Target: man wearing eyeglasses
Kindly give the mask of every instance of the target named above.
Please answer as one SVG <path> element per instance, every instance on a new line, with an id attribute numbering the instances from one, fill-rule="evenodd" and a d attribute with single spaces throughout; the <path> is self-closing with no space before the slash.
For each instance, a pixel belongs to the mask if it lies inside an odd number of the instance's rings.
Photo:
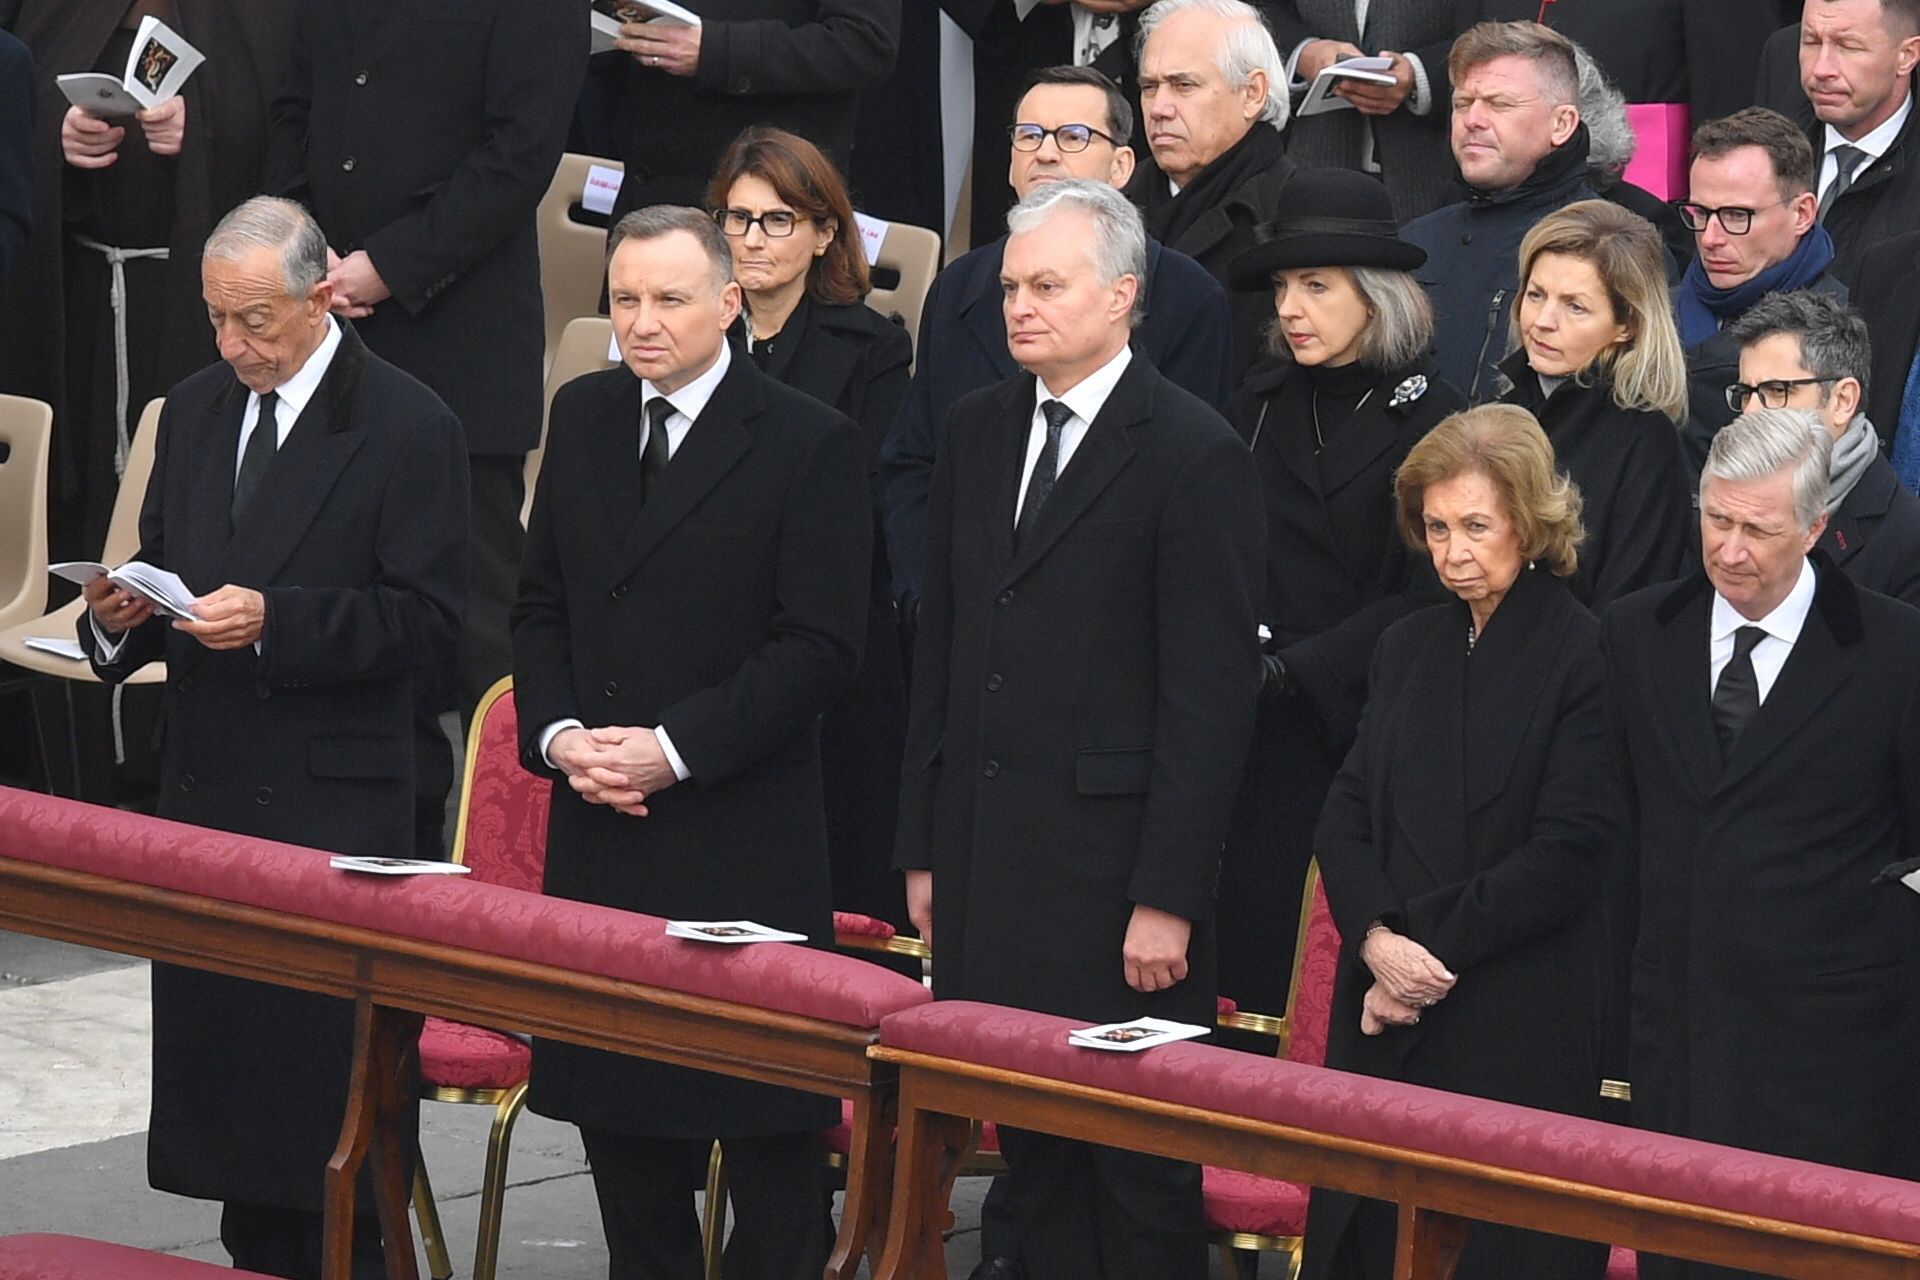
<path id="1" fill-rule="evenodd" d="M 1677 320 L 1689 367 L 1690 419 L 1681 432 L 1691 474 L 1698 476 L 1714 434 L 1740 411 L 1728 405 L 1725 390 L 1738 372 L 1741 349 L 1728 328 L 1766 295 L 1783 290 L 1813 289 L 1846 298 L 1847 289 L 1828 273 L 1836 252 L 1831 238 L 1817 220 L 1814 154 L 1803 133 L 1787 118 L 1766 108 L 1752 107 L 1701 126 L 1694 133 L 1689 199 L 1676 202 L 1684 223 L 1694 235 L 1698 252 L 1676 291 Z"/>
<path id="2" fill-rule="evenodd" d="M 1834 294 L 1805 290 L 1766 296 L 1725 331 L 1738 352 L 1738 380 L 1725 388 L 1724 406 L 1738 414 L 1761 408 L 1801 411 L 1813 416 L 1833 439 L 1827 500 L 1830 517 L 1817 546 L 1858 585 L 1920 606 L 1920 499 L 1902 486 L 1893 465 L 1882 455 L 1880 436 L 1864 409 L 1872 358 L 1867 325 L 1860 314 Z"/>

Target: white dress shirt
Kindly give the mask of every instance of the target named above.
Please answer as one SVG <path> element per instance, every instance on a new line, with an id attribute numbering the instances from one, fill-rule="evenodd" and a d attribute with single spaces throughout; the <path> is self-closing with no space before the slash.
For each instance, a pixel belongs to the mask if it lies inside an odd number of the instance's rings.
<path id="1" fill-rule="evenodd" d="M 1710 622 L 1710 689 L 1716 688 L 1721 675 L 1733 657 L 1736 631 L 1745 626 L 1758 626 L 1768 633 L 1750 652 L 1761 704 L 1766 700 L 1804 626 L 1815 596 L 1816 575 L 1811 563 L 1803 558 L 1799 579 L 1780 604 L 1757 622 L 1742 616 L 1719 592 L 1714 593 Z"/>
<path id="2" fill-rule="evenodd" d="M 1855 161 L 1854 179 L 1885 155 L 1902 131 L 1913 108 L 1913 99 L 1911 93 L 1890 118 L 1858 140 L 1848 140 L 1832 125 L 1825 126 L 1824 135 L 1825 150 L 1821 163 L 1816 199 L 1824 199 L 1829 188 L 1838 177 L 1838 163 L 1834 155 L 1834 148 L 1843 145 L 1851 146 L 1865 153 L 1864 158 Z"/>
<path id="3" fill-rule="evenodd" d="M 275 410 L 276 450 L 284 447 L 288 435 L 304 409 L 316 393 L 341 344 L 343 332 L 330 314 L 326 319 L 327 331 L 319 346 L 294 375 L 274 390 L 278 397 Z M 250 392 L 243 414 L 237 444 L 235 470 L 236 479 L 250 438 L 258 423 L 261 398 L 258 393 Z M 90 613 L 90 618 L 102 661 L 110 663 L 118 657 L 125 635 L 109 639 Z M 257 654 L 262 650 L 257 640 L 253 646 Z"/>
<path id="4" fill-rule="evenodd" d="M 1056 470 L 1056 480 L 1064 475 L 1070 460 L 1131 360 L 1130 346 L 1123 346 L 1116 356 L 1064 393 L 1057 396 L 1047 388 L 1044 379 L 1036 379 L 1036 400 L 1013 520 L 1017 527 L 1033 474 L 1047 438 L 1048 425 L 1040 406 L 1050 400 L 1060 400 L 1074 414 L 1062 431 Z"/>
<path id="5" fill-rule="evenodd" d="M 729 370 L 731 361 L 730 344 L 723 340 L 716 360 L 709 369 L 666 397 L 675 409 L 665 420 L 669 460 L 676 453 Z M 654 726 L 654 733 L 664 755 L 679 781 L 685 781 L 692 775 L 675 747 L 664 725 Z M 566 729 L 586 727 L 578 718 L 566 718 L 551 723 L 542 732 L 539 745 L 542 757 L 550 767 L 558 768 L 547 753 L 553 738 Z M 641 417 L 636 449 L 643 454 L 651 428 L 644 407 L 661 394 L 647 379 L 641 379 Z"/>

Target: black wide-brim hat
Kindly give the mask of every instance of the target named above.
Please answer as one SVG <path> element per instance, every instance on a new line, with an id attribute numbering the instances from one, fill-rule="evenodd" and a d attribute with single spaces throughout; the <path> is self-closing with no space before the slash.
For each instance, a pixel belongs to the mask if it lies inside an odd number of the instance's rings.
<path id="1" fill-rule="evenodd" d="M 1229 280 L 1234 289 L 1251 291 L 1271 288 L 1271 274 L 1280 270 L 1314 267 L 1371 267 L 1412 272 L 1426 262 L 1426 251 L 1399 238 L 1389 195 L 1379 181 L 1357 171 L 1341 169 L 1304 169 L 1288 180 L 1279 193 L 1274 219 L 1255 228 L 1256 242 L 1228 265 Z"/>

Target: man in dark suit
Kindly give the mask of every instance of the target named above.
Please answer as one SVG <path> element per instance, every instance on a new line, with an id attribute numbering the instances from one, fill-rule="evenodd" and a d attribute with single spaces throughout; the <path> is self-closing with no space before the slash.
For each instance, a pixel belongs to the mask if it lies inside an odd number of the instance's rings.
<path id="1" fill-rule="evenodd" d="M 1104 1021 L 1154 1015 L 1205 1025 L 1214 1017 L 1211 913 L 1220 852 L 1250 735 L 1260 673 L 1255 618 L 1263 524 L 1257 480 L 1247 451 L 1216 412 L 1163 377 L 1128 344 L 1146 248 L 1138 213 L 1109 185 L 1074 180 L 1044 186 L 1015 209 L 1001 270 L 1010 347 L 1026 372 L 961 399 L 949 415 L 929 506 L 927 559 L 895 863 L 908 871 L 909 912 L 938 955 L 937 993 Z M 1003 1128 L 1000 1137 L 1013 1184 L 1014 1248 L 1027 1276 L 1171 1280 L 1206 1275 L 1198 1167 Z"/>
<path id="2" fill-rule="evenodd" d="M 1807 0 L 1800 24 L 1776 32 L 1763 51 L 1756 84 L 1756 101 L 1789 117 L 1807 131 L 1818 161 L 1816 191 L 1820 220 L 1833 236 L 1837 252 L 1834 274 L 1852 288 L 1863 281 L 1862 260 L 1871 247 L 1908 229 L 1920 197 L 1920 123 L 1913 114 L 1916 67 L 1920 67 L 1920 0 Z"/>
<path id="3" fill-rule="evenodd" d="M 1703 576 L 1650 588 L 1620 600 L 1605 618 L 1608 681 L 1638 885 L 1639 921 L 1632 956 L 1632 1079 L 1635 1122 L 1664 1132 L 1903 1178 L 1920 1175 L 1920 1099 L 1913 1090 L 1914 1046 L 1920 1039 L 1920 898 L 1879 873 L 1920 846 L 1920 665 L 1920 611 L 1859 587 L 1814 550 L 1825 528 L 1831 438 L 1793 415 L 1759 414 L 1736 420 L 1715 437 L 1700 487 Z M 1651 1280 L 1731 1274 L 1642 1254 L 1641 1275 Z"/>
<path id="4" fill-rule="evenodd" d="M 1920 499 L 1901 486 L 1898 475 L 1882 454 L 1880 436 L 1864 410 L 1871 362 L 1868 328 L 1857 312 L 1831 293 L 1800 291 L 1769 295 L 1747 311 L 1728 331 L 1738 350 L 1737 382 L 1727 399 L 1741 399 L 1749 411 L 1775 409 L 1812 414 L 1833 441 L 1827 505 L 1831 516 L 1817 546 L 1858 585 L 1920 607 Z"/>
<path id="5" fill-rule="evenodd" d="M 553 895 L 681 919 L 747 918 L 823 940 L 833 935 L 818 742 L 819 716 L 856 674 L 865 630 L 872 526 L 861 438 L 851 421 L 730 354 L 724 337 L 742 305 L 728 249 L 714 222 L 696 209 L 659 205 L 616 223 L 608 277 L 613 326 L 626 366 L 572 381 L 556 395 L 514 616 L 515 678 L 525 766 L 555 780 L 544 888 Z M 614 1276 L 626 1280 L 695 1280 L 703 1274 L 700 1234 L 691 1203 L 715 1137 L 725 1145 L 736 1224 L 726 1255 L 727 1273 L 755 1277 L 818 1277 L 830 1243 L 818 1134 L 838 1119 L 833 1100 L 545 1040 L 535 1042 L 531 1108 L 580 1125 L 602 1211 Z"/>
<path id="6" fill-rule="evenodd" d="M 525 454 L 538 443 L 542 413 L 544 326 L 534 214 L 560 157 L 584 73 L 588 47 L 586 6 L 489 0 L 437 7 L 418 0 L 304 0 L 295 33 L 290 73 L 275 104 L 265 189 L 309 202 L 339 260 L 329 275 L 339 312 L 354 319 L 369 348 L 431 386 L 459 416 L 470 453 L 473 597 L 456 677 L 422 694 L 418 852 L 437 858 L 453 760 L 434 717 L 447 708 L 466 710 L 512 665 L 507 622 L 520 556 Z"/>
<path id="7" fill-rule="evenodd" d="M 1139 82 L 1144 131 L 1149 150 L 1125 190 L 1143 211 L 1149 236 L 1192 257 L 1229 288 L 1231 262 L 1255 241 L 1257 227 L 1277 216 L 1281 189 L 1296 167 L 1286 155 L 1282 131 L 1290 118 L 1284 65 L 1261 13 L 1241 0 L 1160 0 L 1142 16 Z M 1263 293 L 1239 291 L 1230 294 L 1231 342 L 1229 378 L 1235 384 L 1260 356 L 1273 313 Z"/>
<path id="8" fill-rule="evenodd" d="M 937 276 L 924 303 L 914 380 L 886 438 L 881 455 L 886 492 L 888 548 L 896 598 L 908 622 L 920 590 L 928 490 L 936 461 L 937 426 L 959 396 L 1013 376 L 1019 367 L 1008 349 L 999 275 L 1006 244 L 1004 236 L 960 257 Z M 1112 81 L 1089 67 L 1054 67 L 1037 72 L 1012 117 L 1022 147 L 1011 151 L 1010 184 L 1022 199 L 1049 182 L 1075 177 L 1123 187 L 1134 170 L 1133 111 Z M 1227 395 L 1228 319 L 1225 290 L 1187 256 L 1149 239 L 1142 289 L 1145 318 L 1133 336 L 1134 347 L 1171 380 L 1217 407 Z"/>
<path id="9" fill-rule="evenodd" d="M 466 590 L 467 466 L 457 420 L 427 388 L 368 352 L 350 326 L 331 317 L 325 241 L 316 223 L 293 203 L 261 196 L 222 220 L 204 247 L 205 300 L 225 362 L 191 376 L 168 395 L 141 521 L 140 561 L 175 573 L 199 596 L 192 619 L 169 623 L 145 601 L 100 579 L 88 586 L 79 636 L 102 680 L 119 681 L 155 658 L 168 662 L 158 813 L 179 821 L 348 854 L 394 856 L 412 847 L 411 685 L 416 673 L 450 662 Z M 158 1189 L 225 1202 L 221 1236 L 237 1267 L 287 1278 L 319 1275 L 323 1174 L 339 1132 L 347 1095 L 353 1011 L 345 1001 L 157 963 L 153 970 L 154 1080 L 148 1175 Z M 368 1213 L 356 1216 L 355 1277 L 383 1276 L 377 1223 Z"/>
<path id="10" fill-rule="evenodd" d="M 1868 324 L 1873 346 L 1872 372 L 1867 401 L 1870 417 L 1879 425 L 1893 465 L 1903 485 L 1911 492 L 1920 492 L 1920 237 L 1920 235 L 1919 231 L 1883 242 L 1867 252 L 1852 300 Z"/>

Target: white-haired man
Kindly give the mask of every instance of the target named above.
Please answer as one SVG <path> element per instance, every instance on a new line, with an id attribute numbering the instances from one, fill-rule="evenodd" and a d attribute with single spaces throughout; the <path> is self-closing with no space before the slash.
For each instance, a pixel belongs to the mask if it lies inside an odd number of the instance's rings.
<path id="1" fill-rule="evenodd" d="M 938 993 L 1107 1022 L 1152 1015 L 1207 1025 L 1214 1015 L 1211 913 L 1219 856 L 1250 734 L 1259 670 L 1253 599 L 1261 575 L 1262 511 L 1252 459 L 1223 419 L 1129 348 L 1146 245 L 1138 212 L 1110 185 L 1074 180 L 1044 185 L 1013 210 L 1001 274 L 1010 350 L 1026 372 L 959 400 L 949 417 L 929 500 L 928 545 L 896 860 L 908 873 L 909 912 L 940 955 Z M 1010 1171 L 1017 1265 L 1031 1278 L 1175 1280 L 1206 1275 L 1198 1167 L 1004 1128 L 1000 1138 Z"/>
<path id="2" fill-rule="evenodd" d="M 1635 1121 L 1663 1132 L 1905 1178 L 1920 1176 L 1920 1101 L 1911 1086 L 1920 1031 L 1920 899 L 1882 871 L 1920 851 L 1920 787 L 1920 610 L 1858 587 L 1814 548 L 1826 526 L 1832 438 L 1824 426 L 1792 411 L 1755 410 L 1716 434 L 1702 476 L 1700 506 L 1703 575 L 1623 597 L 1605 617 L 1608 682 L 1638 878 L 1638 926 L 1632 933 L 1632 1072 Z M 1641 1255 L 1641 1276 L 1654 1280 L 1735 1273 Z"/>
<path id="3" fill-rule="evenodd" d="M 1230 289 L 1231 337 L 1230 376 L 1234 386 L 1260 355 L 1272 315 L 1271 300 L 1262 292 L 1232 293 L 1228 278 L 1231 261 L 1255 242 L 1257 227 L 1276 218 L 1280 190 L 1297 166 L 1287 156 L 1282 134 L 1289 117 L 1287 78 L 1283 60 L 1259 11 L 1242 0 L 1159 0 L 1141 17 L 1138 79 L 1143 127 L 1149 151 L 1125 189 L 1144 214 L 1149 236 L 1193 258 Z"/>

